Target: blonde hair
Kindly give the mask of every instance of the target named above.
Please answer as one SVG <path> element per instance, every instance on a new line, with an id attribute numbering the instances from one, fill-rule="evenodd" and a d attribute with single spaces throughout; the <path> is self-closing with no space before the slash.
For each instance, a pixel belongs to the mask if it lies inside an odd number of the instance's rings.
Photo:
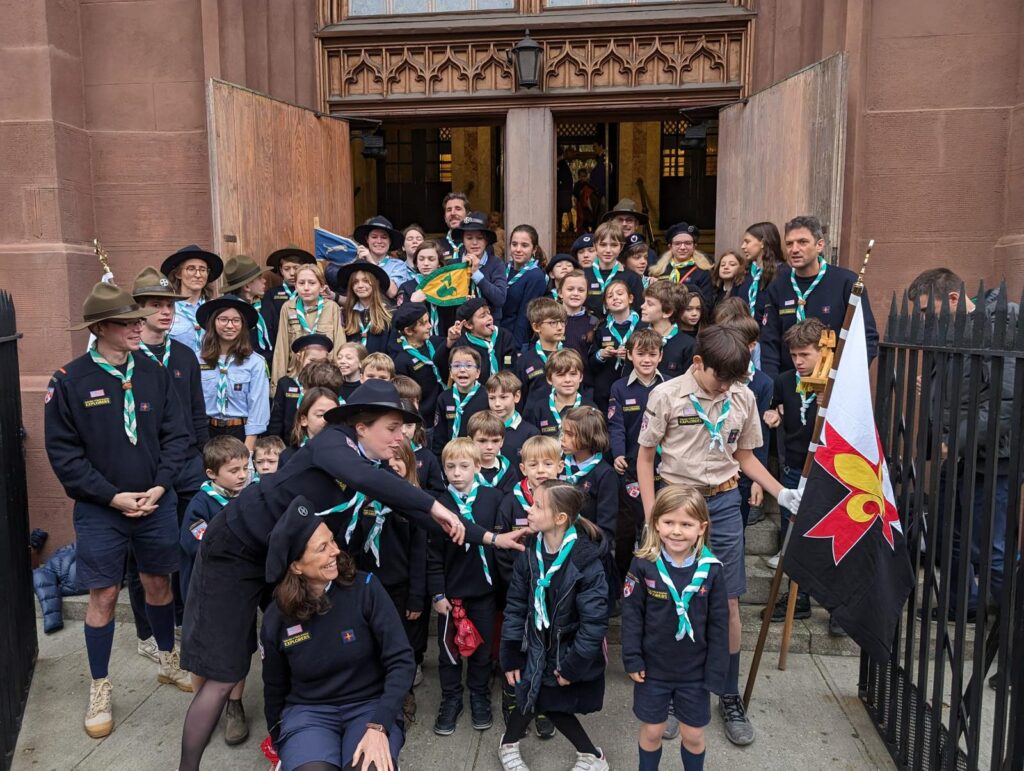
<path id="1" fill-rule="evenodd" d="M 655 265 L 649 269 L 649 275 L 656 277 L 663 277 L 670 273 L 672 269 L 672 250 L 670 249 L 663 253 Z M 709 272 L 713 271 L 714 267 L 708 256 L 695 247 L 692 254 L 692 258 L 696 267 Z"/>
<path id="2" fill-rule="evenodd" d="M 356 303 L 360 301 L 351 290 L 352 284 L 358 276 L 363 276 L 371 286 L 371 293 L 365 304 L 370 323 L 370 332 L 374 334 L 381 334 L 391 323 L 391 313 L 386 306 L 382 297 L 380 287 L 375 277 L 369 271 L 355 270 L 349 278 L 344 304 L 345 332 L 347 336 L 356 336 L 360 334 L 359 312 L 355 310 Z"/>
<path id="3" fill-rule="evenodd" d="M 448 442 L 443 449 L 441 457 L 442 465 L 446 464 L 451 460 L 469 459 L 478 465 L 482 465 L 482 455 L 478 445 L 470 437 L 459 437 Z"/>
<path id="4" fill-rule="evenodd" d="M 319 265 L 314 263 L 303 263 L 297 268 L 295 275 L 295 281 L 297 282 L 299 275 L 303 272 L 312 272 L 322 287 L 326 285 L 326 280 L 323 271 Z"/>
<path id="5" fill-rule="evenodd" d="M 369 354 L 360 362 L 360 371 L 365 372 L 368 368 L 372 368 L 382 370 L 388 373 L 389 379 L 395 377 L 395 367 L 393 359 L 388 355 L 380 352 Z"/>
<path id="6" fill-rule="evenodd" d="M 695 553 L 699 553 L 706 544 L 710 542 L 710 524 L 709 513 L 704 496 L 694 488 L 673 484 L 663 488 L 657 493 L 649 522 L 645 528 L 641 544 L 634 554 L 639 558 L 655 562 L 661 554 L 662 543 L 656 529 L 656 524 L 661 517 L 681 509 L 689 516 L 706 526 L 704 533 L 699 537 L 695 547 Z"/>
<path id="7" fill-rule="evenodd" d="M 601 224 L 595 229 L 593 242 L 594 246 L 599 245 L 601 241 L 608 240 L 619 243 L 621 245 L 625 244 L 625 237 L 621 228 L 616 222 L 610 220 Z"/>
<path id="8" fill-rule="evenodd" d="M 561 446 L 558 440 L 550 436 L 537 435 L 527 439 L 523 444 L 520 450 L 520 461 L 525 464 L 530 461 L 545 458 L 560 462 L 562 458 Z"/>

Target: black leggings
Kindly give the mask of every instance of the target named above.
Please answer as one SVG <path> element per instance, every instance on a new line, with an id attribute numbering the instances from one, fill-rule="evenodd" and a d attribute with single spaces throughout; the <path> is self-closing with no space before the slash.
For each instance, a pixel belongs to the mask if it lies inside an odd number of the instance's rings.
<path id="1" fill-rule="evenodd" d="M 578 719 L 575 714 L 564 712 L 553 712 L 547 711 L 543 713 L 554 725 L 572 744 L 577 752 L 598 756 L 600 754 Z M 524 737 L 530 724 L 536 715 L 532 712 L 525 713 L 517 709 L 511 712 L 501 744 L 514 744 Z"/>

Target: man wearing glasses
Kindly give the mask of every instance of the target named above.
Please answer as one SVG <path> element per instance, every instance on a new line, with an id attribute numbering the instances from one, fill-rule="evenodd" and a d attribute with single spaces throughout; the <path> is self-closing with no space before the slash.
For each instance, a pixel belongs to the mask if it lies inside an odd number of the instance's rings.
<path id="1" fill-rule="evenodd" d="M 191 692 L 189 676 L 180 669 L 174 646 L 175 617 L 170 577 L 178 565 L 176 499 L 173 484 L 186 457 L 189 441 L 185 417 L 168 370 L 139 352 L 145 320 L 156 309 L 139 307 L 131 295 L 111 284 L 97 283 L 83 305 L 83 320 L 71 329 L 89 329 L 96 341 L 89 351 L 58 370 L 52 377 L 45 396 L 45 444 L 51 466 L 74 505 L 73 518 L 77 544 L 77 577 L 89 591 L 84 633 L 92 681 L 84 728 L 92 738 L 103 738 L 113 730 L 112 685 L 108 670 L 114 632 L 114 611 L 130 548 L 136 558 L 145 594 L 145 611 L 158 647 L 158 680 Z"/>

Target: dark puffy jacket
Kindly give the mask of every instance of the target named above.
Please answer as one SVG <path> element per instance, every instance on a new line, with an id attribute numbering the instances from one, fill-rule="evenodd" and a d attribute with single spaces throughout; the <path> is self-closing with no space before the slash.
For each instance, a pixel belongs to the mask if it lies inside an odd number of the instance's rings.
<path id="1" fill-rule="evenodd" d="M 61 597 L 84 594 L 88 591 L 78 585 L 76 563 L 76 548 L 74 543 L 61 547 L 48 559 L 46 563 L 33 571 L 33 584 L 43 615 L 44 633 L 49 634 L 64 628 Z"/>

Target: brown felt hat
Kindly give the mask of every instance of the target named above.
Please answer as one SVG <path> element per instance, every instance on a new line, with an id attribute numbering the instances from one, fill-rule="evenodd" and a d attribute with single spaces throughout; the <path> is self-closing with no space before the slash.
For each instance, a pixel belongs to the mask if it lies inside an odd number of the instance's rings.
<path id="1" fill-rule="evenodd" d="M 626 198 L 622 198 L 616 204 L 614 208 L 605 213 L 602 218 L 602 222 L 606 222 L 612 219 L 617 215 L 622 214 L 632 216 L 637 219 L 639 225 L 646 225 L 649 220 L 648 215 L 638 208 L 637 204 L 632 199 Z"/>
<path id="2" fill-rule="evenodd" d="M 131 293 L 136 300 L 146 297 L 155 297 L 177 301 L 185 298 L 185 296 L 175 291 L 167 278 L 154 267 L 147 266 L 135 277 Z"/>
<path id="3" fill-rule="evenodd" d="M 133 320 L 148 317 L 158 311 L 152 308 L 146 309 L 140 308 L 131 294 L 110 283 L 98 282 L 93 288 L 83 304 L 82 322 L 70 326 L 70 330 L 81 330 L 101 321 L 112 320 Z"/>
<path id="4" fill-rule="evenodd" d="M 245 255 L 236 255 L 227 260 L 223 274 L 222 293 L 226 294 L 236 291 L 260 276 L 265 271 L 255 261 Z"/>

